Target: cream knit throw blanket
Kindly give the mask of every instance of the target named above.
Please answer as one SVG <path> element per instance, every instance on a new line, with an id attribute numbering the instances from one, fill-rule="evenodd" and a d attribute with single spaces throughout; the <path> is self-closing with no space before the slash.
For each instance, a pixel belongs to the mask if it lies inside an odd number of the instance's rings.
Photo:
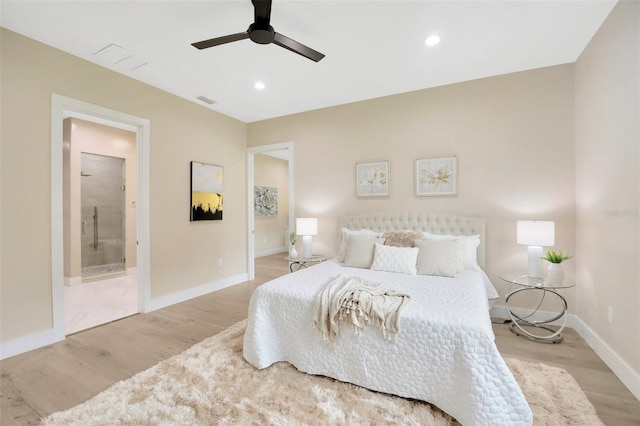
<path id="1" fill-rule="evenodd" d="M 316 313 L 314 319 L 314 326 L 322 335 L 324 340 L 331 343 L 339 336 L 339 321 L 349 321 L 358 335 L 368 323 L 381 329 L 383 337 L 389 339 L 399 331 L 399 319 L 400 311 L 410 299 L 409 295 L 396 293 L 383 287 L 381 283 L 368 282 L 362 278 L 340 275 L 331 280 L 316 298 Z"/>

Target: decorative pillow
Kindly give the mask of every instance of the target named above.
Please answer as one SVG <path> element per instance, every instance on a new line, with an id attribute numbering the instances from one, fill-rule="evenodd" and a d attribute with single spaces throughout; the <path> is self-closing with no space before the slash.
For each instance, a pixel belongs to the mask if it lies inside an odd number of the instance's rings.
<path id="1" fill-rule="evenodd" d="M 426 240 L 431 241 L 455 241 L 457 245 L 456 254 L 456 271 L 461 272 L 465 270 L 465 241 L 464 236 L 460 236 L 440 234 L 436 234 L 426 233 Z"/>
<path id="2" fill-rule="evenodd" d="M 457 259 L 458 241 L 452 239 L 447 240 L 415 240 L 415 244 L 419 249 L 416 265 L 418 275 L 430 275 L 450 277 L 455 277 L 457 270 Z"/>
<path id="3" fill-rule="evenodd" d="M 392 231 L 384 233 L 382 237 L 385 238 L 385 245 L 400 247 L 414 247 L 414 240 L 424 238 L 423 234 L 419 232 L 409 231 Z"/>
<path id="4" fill-rule="evenodd" d="M 343 263 L 344 259 L 345 253 L 349 238 L 353 235 L 374 235 L 378 238 L 381 234 L 380 232 L 376 232 L 368 229 L 356 230 L 350 230 L 346 228 L 342 228 L 342 235 L 341 244 L 337 255 L 336 260 Z"/>
<path id="5" fill-rule="evenodd" d="M 425 231 L 424 235 L 427 240 L 455 239 L 459 241 L 459 247 L 458 272 L 465 270 L 476 270 L 481 269 L 478 264 L 477 259 L 477 249 L 480 244 L 480 237 L 478 234 L 472 235 L 463 235 L 433 234 Z"/>
<path id="6" fill-rule="evenodd" d="M 419 250 L 417 247 L 397 247 L 376 243 L 375 248 L 373 261 L 370 269 L 380 271 L 395 272 L 412 275 L 416 275 L 416 262 Z"/>
<path id="7" fill-rule="evenodd" d="M 384 243 L 384 240 L 375 235 L 353 235 L 349 238 L 344 258 L 344 265 L 349 267 L 366 268 L 370 268 L 374 255 L 375 243 Z"/>

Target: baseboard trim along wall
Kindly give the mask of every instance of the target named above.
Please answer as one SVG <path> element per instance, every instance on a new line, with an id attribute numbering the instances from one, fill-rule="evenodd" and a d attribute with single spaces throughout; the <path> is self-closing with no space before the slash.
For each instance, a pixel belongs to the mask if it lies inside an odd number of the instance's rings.
<path id="1" fill-rule="evenodd" d="M 147 312 L 156 310 L 197 297 L 228 287 L 247 281 L 248 281 L 248 274 L 244 273 L 217 281 L 163 297 L 151 300 Z M 64 337 L 60 338 L 56 336 L 64 336 L 64 332 L 50 329 L 12 340 L 0 343 L 0 360 L 14 356 L 58 342 L 64 340 Z"/>
<path id="2" fill-rule="evenodd" d="M 76 277 L 64 277 L 64 284 L 66 287 L 70 287 L 80 285 L 82 284 L 82 278 L 83 277 L 80 276 Z"/>
<path id="3" fill-rule="evenodd" d="M 155 299 L 151 299 L 147 307 L 147 312 L 151 312 L 165 307 L 211 293 L 212 292 L 244 282 L 248 281 L 248 273 L 243 273 L 220 280 L 192 288 Z"/>
<path id="4" fill-rule="evenodd" d="M 577 317 L 576 318 L 577 324 L 574 328 L 578 333 L 605 363 L 633 394 L 640 401 L 640 374 L 636 372 L 609 347 L 596 333 Z"/>
<path id="5" fill-rule="evenodd" d="M 633 394 L 636 398 L 640 400 L 640 374 L 637 373 L 623 360 L 592 330 L 578 317 L 570 313 L 567 317 L 567 327 L 575 330 Z M 491 316 L 499 318 L 508 319 L 509 315 L 506 306 L 493 306 L 491 309 Z M 550 317 L 553 313 L 540 311 L 529 319 L 535 321 Z M 525 316 L 531 311 L 516 308 L 512 311 L 519 316 Z M 560 325 L 558 320 L 552 325 Z"/>
<path id="6" fill-rule="evenodd" d="M 280 253 L 287 253 L 288 255 L 288 249 L 285 247 L 278 247 L 280 248 L 271 249 L 260 251 L 255 252 L 254 255 L 255 258 L 258 258 L 267 256 Z"/>
<path id="7" fill-rule="evenodd" d="M 0 343 L 0 360 L 24 353 L 63 340 L 57 337 L 57 333 L 54 329 L 50 329 L 23 337 Z"/>

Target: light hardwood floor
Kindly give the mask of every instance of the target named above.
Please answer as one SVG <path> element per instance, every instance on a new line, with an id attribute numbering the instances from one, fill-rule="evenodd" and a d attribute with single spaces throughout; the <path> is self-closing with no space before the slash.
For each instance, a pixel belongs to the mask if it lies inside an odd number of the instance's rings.
<path id="1" fill-rule="evenodd" d="M 289 272 L 283 254 L 256 259 L 256 279 L 207 295 L 147 314 L 140 314 L 69 336 L 62 342 L 1 361 L 0 425 L 22 425 L 37 424 L 40 418 L 57 411 L 66 409 L 85 401 L 113 384 L 172 356 L 246 318 L 249 299 L 254 289 L 264 282 Z M 557 345 L 539 344 L 516 336 L 508 330 L 508 326 L 495 324 L 494 328 L 498 347 L 503 355 L 530 361 L 537 361 L 566 369 L 574 376 L 593 404 L 604 423 L 611 426 L 640 425 L 640 403 L 575 332 L 567 328 L 564 341 Z"/>

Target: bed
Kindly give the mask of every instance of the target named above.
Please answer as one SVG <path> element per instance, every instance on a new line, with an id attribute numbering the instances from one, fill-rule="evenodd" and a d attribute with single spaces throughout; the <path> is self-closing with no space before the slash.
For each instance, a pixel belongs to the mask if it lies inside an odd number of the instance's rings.
<path id="1" fill-rule="evenodd" d="M 483 218 L 419 212 L 415 213 L 381 213 L 344 217 L 339 220 L 342 242 L 337 258 L 279 278 L 259 286 L 251 297 L 243 351 L 245 359 L 257 368 L 265 368 L 276 362 L 286 361 L 305 373 L 327 376 L 373 390 L 430 402 L 451 415 L 464 425 L 532 425 L 532 414 L 520 389 L 496 348 L 489 315 L 490 300 L 498 296 L 483 270 L 485 258 L 485 223 Z M 367 327 L 360 333 L 348 326 L 341 327 L 339 337 L 329 345 L 313 325 L 318 295 L 332 278 L 337 276 L 357 277 L 379 283 L 397 292 L 410 295 L 411 300 L 402 309 L 399 319 L 400 331 L 390 339 L 382 337 L 379 328 Z M 465 257 L 463 270 L 457 269 L 454 276 L 415 275 L 390 271 L 348 266 L 353 264 L 348 248 L 365 239 L 353 235 L 382 233 L 391 231 L 415 231 L 438 240 L 450 240 L 452 235 L 457 237 L 457 268 L 461 257 Z"/>

